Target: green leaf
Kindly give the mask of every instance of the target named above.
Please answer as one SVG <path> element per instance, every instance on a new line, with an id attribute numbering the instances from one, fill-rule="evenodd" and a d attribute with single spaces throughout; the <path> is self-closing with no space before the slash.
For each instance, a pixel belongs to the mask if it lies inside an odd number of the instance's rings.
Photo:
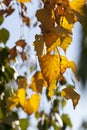
<path id="1" fill-rule="evenodd" d="M 2 24 L 4 20 L 3 16 L 0 16 L 0 26 Z"/>
<path id="2" fill-rule="evenodd" d="M 0 65 L 2 65 L 8 62 L 9 49 L 7 48 L 1 48 L 0 46 Z"/>
<path id="3" fill-rule="evenodd" d="M 29 120 L 27 119 L 20 119 L 19 122 L 20 120 L 20 124 L 21 130 L 26 130 L 28 128 L 29 124 Z"/>
<path id="4" fill-rule="evenodd" d="M 14 69 L 9 66 L 5 66 L 5 73 L 4 74 L 7 81 L 8 83 L 13 77 L 14 79 Z"/>
<path id="5" fill-rule="evenodd" d="M 67 114 L 63 114 L 61 118 L 62 118 L 63 122 L 70 127 L 72 127 L 72 124 L 70 119 L 68 115 Z"/>
<path id="6" fill-rule="evenodd" d="M 0 30 L 0 42 L 6 43 L 9 38 L 9 34 L 10 35 L 7 29 L 3 28 L 1 29 Z"/>

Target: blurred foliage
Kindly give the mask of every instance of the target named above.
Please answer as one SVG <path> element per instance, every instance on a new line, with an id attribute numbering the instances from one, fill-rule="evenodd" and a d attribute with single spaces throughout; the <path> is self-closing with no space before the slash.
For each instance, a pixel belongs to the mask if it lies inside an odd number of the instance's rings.
<path id="1" fill-rule="evenodd" d="M 34 25 L 35 28 L 39 22 L 39 27 L 41 31 L 41 34 L 36 34 L 34 43 L 33 44 L 35 49 L 39 64 L 40 70 L 39 70 L 34 66 L 30 66 L 28 54 L 30 50 L 26 51 L 28 44 L 24 36 L 24 30 L 22 33 L 20 28 L 20 38 L 16 41 L 14 46 L 11 48 L 7 46 L 7 43 L 10 37 L 11 39 L 10 31 L 3 27 L 4 26 L 4 22 L 8 17 L 12 15 L 15 10 L 15 3 L 18 10 L 18 14 L 21 22 L 19 26 L 25 28 L 26 27 L 29 29 L 31 21 L 29 17 L 27 17 L 27 7 L 25 2 L 33 2 L 29 0 L 18 0 L 14 2 L 13 0 L 2 0 L 0 3 L 0 130 L 26 130 L 30 124 L 30 116 L 33 114 L 37 121 L 37 125 L 36 127 L 40 130 L 47 130 L 51 128 L 51 126 L 55 130 L 66 130 L 67 127 L 72 128 L 73 126 L 68 114 L 64 114 L 63 110 L 66 105 L 66 99 L 72 99 L 74 109 L 79 102 L 80 96 L 75 90 L 75 85 L 73 81 L 73 76 L 70 77 L 72 82 L 73 83 L 69 84 L 68 80 L 64 73 L 66 73 L 67 69 L 72 73 L 74 73 L 77 80 L 78 81 L 77 69 L 74 61 L 70 61 L 66 56 L 66 52 L 71 43 L 72 39 L 72 28 L 76 22 L 80 22 L 83 26 L 83 41 L 82 48 L 83 46 L 81 61 L 80 65 L 79 74 L 81 77 L 83 82 L 85 82 L 87 77 L 86 70 L 86 52 L 87 54 L 86 47 L 86 39 L 87 29 L 86 31 L 87 23 L 86 25 L 87 20 L 86 15 L 84 20 L 81 19 L 85 17 L 84 16 L 82 10 L 83 5 L 85 4 L 85 0 L 81 0 L 81 2 L 78 0 L 73 1 L 65 0 L 66 1 L 60 0 L 41 0 L 40 7 L 44 8 L 39 8 L 36 12 L 37 21 Z M 46 113 L 45 110 L 39 107 L 42 100 L 44 88 L 46 90 L 44 93 L 44 97 L 46 97 L 47 105 L 50 104 L 50 108 L 49 113 Z M 25 118 L 20 119 L 18 115 L 19 109 L 27 114 Z M 19 73 L 23 70 L 23 65 L 27 65 L 27 72 L 23 72 L 23 76 Z M 31 82 L 29 85 L 28 81 L 31 74 Z M 59 48 L 64 52 L 62 54 Z M 86 6 L 85 8 L 86 14 L 87 14 Z M 20 66 L 20 62 L 23 64 Z M 15 73 L 17 75 L 15 78 Z M 44 108 L 44 103 L 42 102 Z M 29 99 L 28 97 L 29 94 Z"/>
<path id="2" fill-rule="evenodd" d="M 83 24 L 82 25 L 82 38 L 81 45 L 82 47 L 81 50 L 82 48 L 81 55 L 79 63 L 79 72 L 78 70 L 79 75 L 81 78 L 83 84 L 85 84 L 87 80 L 87 5 L 85 5 L 83 9 L 84 11 L 84 15 L 85 15 Z"/>

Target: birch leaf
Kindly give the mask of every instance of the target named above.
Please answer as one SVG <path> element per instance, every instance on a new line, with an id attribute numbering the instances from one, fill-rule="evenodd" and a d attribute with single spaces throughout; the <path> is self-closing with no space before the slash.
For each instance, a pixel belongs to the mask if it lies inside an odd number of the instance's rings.
<path id="1" fill-rule="evenodd" d="M 72 9 L 76 11 L 82 15 L 83 15 L 83 9 L 82 9 L 85 4 L 86 0 L 73 0 L 70 2 L 69 3 Z M 70 1 L 71 0 L 69 0 L 69 1 Z"/>
<path id="2" fill-rule="evenodd" d="M 35 46 L 35 50 L 37 54 L 37 55 L 39 59 L 42 55 L 44 46 L 44 40 L 42 35 L 36 35 L 35 38 L 36 39 L 33 44 Z"/>
<path id="3" fill-rule="evenodd" d="M 32 81 L 30 85 L 29 84 L 29 88 L 30 88 L 34 91 L 39 93 L 40 92 L 41 93 L 42 92 L 42 88 L 45 87 L 49 86 L 47 84 L 47 83 L 42 75 L 43 74 L 39 71 L 37 71 L 32 78 Z"/>
<path id="4" fill-rule="evenodd" d="M 41 57 L 40 61 L 41 71 L 43 75 L 43 76 L 47 82 L 49 86 L 49 84 L 54 80 L 57 79 L 60 75 L 60 59 L 58 55 L 53 55 L 49 54 L 47 55 L 43 55 L 45 56 Z"/>
<path id="5" fill-rule="evenodd" d="M 79 99 L 80 99 L 80 95 L 76 92 L 75 92 L 73 88 L 69 86 L 69 87 L 63 89 L 61 93 L 61 95 L 67 99 L 71 99 L 73 103 L 74 109 L 78 103 Z"/>
<path id="6" fill-rule="evenodd" d="M 38 109 L 40 101 L 40 96 L 37 94 L 32 94 L 30 98 L 31 99 L 26 99 L 25 102 L 25 104 L 23 108 L 25 112 L 27 112 L 30 116 L 32 113 L 36 113 Z"/>

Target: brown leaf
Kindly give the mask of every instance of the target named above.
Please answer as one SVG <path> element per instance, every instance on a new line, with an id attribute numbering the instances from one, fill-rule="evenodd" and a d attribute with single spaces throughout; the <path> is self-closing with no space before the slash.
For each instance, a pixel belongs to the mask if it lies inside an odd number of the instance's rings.
<path id="1" fill-rule="evenodd" d="M 52 13 L 50 9 L 46 8 L 42 9 L 41 9 L 37 11 L 36 16 L 38 20 L 39 21 L 40 21 L 44 29 L 49 30 L 51 30 L 54 26 L 54 19 L 52 17 Z"/>
<path id="2" fill-rule="evenodd" d="M 17 56 L 17 52 L 16 47 L 15 45 L 11 50 L 10 48 L 10 60 L 16 59 L 14 58 Z"/>
<path id="3" fill-rule="evenodd" d="M 24 77 L 18 77 L 17 82 L 19 90 L 21 88 L 26 88 L 28 84 L 27 81 L 28 80 Z"/>
<path id="4" fill-rule="evenodd" d="M 38 58 L 40 58 L 42 56 L 44 45 L 44 40 L 42 35 L 36 35 L 35 38 L 36 39 L 33 44 L 34 44 L 36 53 L 37 53 Z"/>
<path id="5" fill-rule="evenodd" d="M 24 48 L 26 45 L 26 44 L 25 40 L 21 40 L 23 39 L 19 40 L 16 42 L 16 46 L 19 46 L 23 48 L 24 50 Z"/>
<path id="6" fill-rule="evenodd" d="M 23 16 L 22 19 L 22 20 L 28 27 L 30 24 L 30 20 L 27 16 Z"/>
<path id="7" fill-rule="evenodd" d="M 9 5 L 12 0 L 3 0 L 2 2 L 7 6 L 9 6 Z"/>
<path id="8" fill-rule="evenodd" d="M 9 6 L 6 11 L 6 17 L 10 15 L 14 12 L 15 9 L 11 6 Z"/>
<path id="9" fill-rule="evenodd" d="M 25 52 L 22 52 L 21 55 L 23 61 L 27 60 L 27 57 Z"/>
<path id="10" fill-rule="evenodd" d="M 69 85 L 68 84 L 67 88 L 64 88 L 61 93 L 61 95 L 67 99 L 71 99 L 73 103 L 74 109 L 78 103 L 79 99 L 80 99 L 80 95 Z"/>
<path id="11" fill-rule="evenodd" d="M 40 93 L 42 92 L 42 88 L 44 87 L 48 87 L 47 83 L 42 75 L 43 74 L 39 71 L 37 71 L 32 78 L 32 81 L 30 85 L 29 84 L 29 88 L 30 88 L 34 91 Z"/>

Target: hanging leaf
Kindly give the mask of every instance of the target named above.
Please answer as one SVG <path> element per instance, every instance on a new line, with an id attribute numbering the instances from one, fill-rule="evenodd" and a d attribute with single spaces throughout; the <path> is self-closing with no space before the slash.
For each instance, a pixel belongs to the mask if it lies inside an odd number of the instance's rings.
<path id="1" fill-rule="evenodd" d="M 48 8 L 43 8 L 45 9 L 41 9 L 37 10 L 36 16 L 38 20 L 39 21 L 40 21 L 44 29 L 49 30 L 51 30 L 54 26 L 54 19 L 52 17 L 52 11 Z"/>
<path id="2" fill-rule="evenodd" d="M 42 35 L 36 35 L 35 38 L 36 39 L 33 44 L 35 46 L 35 50 L 37 54 L 38 58 L 40 58 L 42 56 L 44 47 L 44 40 Z"/>
<path id="3" fill-rule="evenodd" d="M 62 16 L 60 20 L 60 25 L 64 28 L 72 32 L 73 24 L 70 24 L 64 16 Z"/>
<path id="4" fill-rule="evenodd" d="M 10 35 L 8 31 L 9 30 L 4 29 L 6 28 L 1 28 L 3 29 L 0 29 L 0 42 L 3 42 L 5 45 L 7 41 L 8 40 Z"/>
<path id="5" fill-rule="evenodd" d="M 85 5 L 86 1 L 87 0 L 79 0 L 81 1 L 77 0 L 71 0 L 73 1 L 68 0 L 71 1 L 69 3 L 72 9 L 78 12 L 82 15 L 83 15 L 83 6 Z"/>
<path id="6" fill-rule="evenodd" d="M 22 16 L 22 20 L 28 27 L 30 24 L 30 20 L 27 16 L 21 15 Z"/>
<path id="7" fill-rule="evenodd" d="M 25 100 L 25 103 L 23 107 L 24 111 L 28 113 L 30 116 L 32 113 L 36 113 L 38 109 L 40 101 L 40 95 L 38 94 L 32 94 L 30 98 Z"/>
<path id="8" fill-rule="evenodd" d="M 27 60 L 27 56 L 25 52 L 23 51 L 21 54 L 22 59 L 23 61 Z"/>
<path id="9" fill-rule="evenodd" d="M 7 6 L 9 6 L 9 5 L 12 0 L 3 0 L 2 2 Z"/>
<path id="10" fill-rule="evenodd" d="M 15 92 L 13 96 L 9 97 L 7 100 L 7 106 L 8 110 L 12 110 L 15 106 L 16 108 L 16 105 L 20 103 L 21 106 L 24 106 L 25 100 L 25 93 L 26 95 L 25 91 L 26 92 L 24 88 L 20 88 L 22 89 L 17 89 L 19 90 Z"/>
<path id="11" fill-rule="evenodd" d="M 58 55 L 54 55 L 49 54 L 45 55 L 42 57 L 41 57 L 40 61 L 41 71 L 43 75 L 43 76 L 47 82 L 48 84 L 48 85 L 53 81 L 56 79 L 58 79 L 60 75 L 60 57 Z"/>
<path id="12" fill-rule="evenodd" d="M 12 110 L 15 106 L 16 108 L 16 106 L 18 103 L 18 98 L 13 96 L 14 97 L 10 97 L 7 99 L 6 106 L 8 110 Z"/>
<path id="13" fill-rule="evenodd" d="M 56 83 L 57 85 L 57 80 L 55 78 L 50 84 L 48 88 L 48 96 L 51 97 L 53 96 L 57 87 Z"/>
<path id="14" fill-rule="evenodd" d="M 26 93 L 26 92 L 25 88 L 21 88 L 16 91 L 16 96 L 19 100 L 20 105 L 23 107 L 25 103 Z"/>
<path id="15" fill-rule="evenodd" d="M 69 63 L 72 70 L 79 82 L 80 78 L 79 75 L 78 77 L 77 68 L 75 62 L 71 61 Z"/>
<path id="16" fill-rule="evenodd" d="M 17 55 L 17 53 L 16 46 L 14 46 L 14 47 L 10 49 L 10 54 L 9 58 L 10 60 L 14 60 Z"/>
<path id="17" fill-rule="evenodd" d="M 26 44 L 25 40 L 19 39 L 21 40 L 19 40 L 15 43 L 17 47 L 18 46 L 19 46 L 24 49 L 24 48 L 26 45 Z"/>
<path id="18" fill-rule="evenodd" d="M 72 87 L 68 86 L 68 87 L 62 90 L 61 95 L 67 99 L 71 99 L 73 103 L 73 107 L 75 108 L 78 103 L 79 99 L 80 99 L 80 95 L 76 92 L 74 90 Z"/>
<path id="19" fill-rule="evenodd" d="M 67 114 L 63 114 L 62 117 L 61 117 L 63 121 L 66 125 L 67 126 L 71 127 L 72 129 L 72 124 L 70 119 L 68 115 Z"/>
<path id="20" fill-rule="evenodd" d="M 42 88 L 45 87 L 49 86 L 47 84 L 47 83 L 43 77 L 41 72 L 39 71 L 37 71 L 32 78 L 32 81 L 30 85 L 29 84 L 29 88 L 30 88 L 34 91 L 40 93 L 42 92 Z"/>
<path id="21" fill-rule="evenodd" d="M 19 120 L 20 124 L 21 130 L 26 130 L 28 128 L 29 124 L 29 120 L 27 119 L 21 119 Z"/>
<path id="22" fill-rule="evenodd" d="M 69 36 L 65 38 L 64 39 L 61 43 L 60 47 L 66 52 L 67 48 L 68 48 L 72 41 L 72 37 Z"/>

